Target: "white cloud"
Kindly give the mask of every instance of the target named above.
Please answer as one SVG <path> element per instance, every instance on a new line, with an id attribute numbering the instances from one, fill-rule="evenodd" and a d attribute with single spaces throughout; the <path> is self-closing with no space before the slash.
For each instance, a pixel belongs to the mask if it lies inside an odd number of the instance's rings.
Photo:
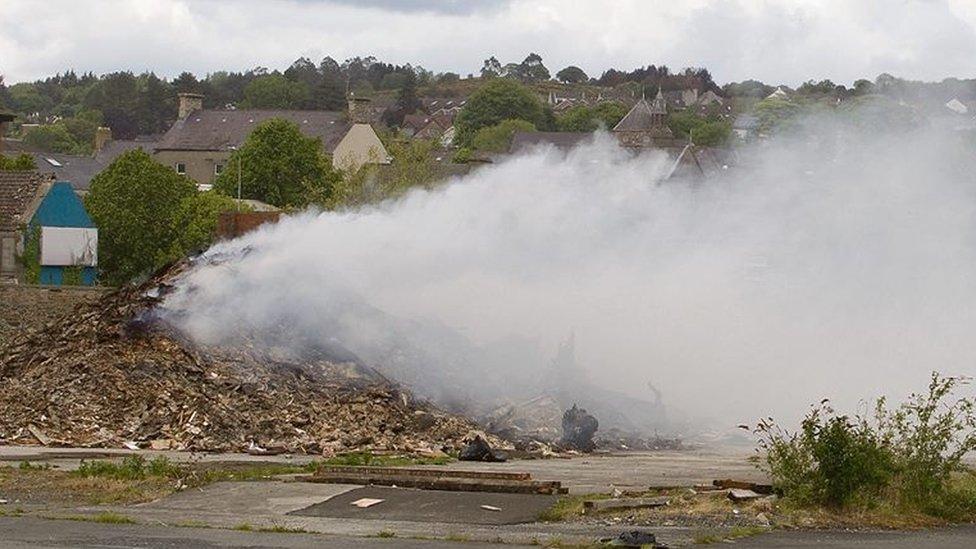
<path id="1" fill-rule="evenodd" d="M 420 64 L 436 71 L 477 72 L 483 59 L 493 54 L 504 62 L 521 60 L 530 50 L 540 53 L 552 72 L 573 63 L 596 75 L 610 66 L 627 69 L 652 63 L 678 68 L 690 65 L 707 67 L 720 82 L 755 77 L 770 82 L 795 84 L 805 80 L 827 78 L 844 83 L 885 72 L 918 79 L 976 76 L 976 11 L 971 0 L 881 0 L 868 3 L 843 0 L 794 0 L 676 1 L 620 0 L 610 3 L 527 0 L 443 3 L 413 0 L 405 4 L 374 0 L 365 4 L 346 1 L 171 0 L 133 1 L 94 0 L 89 2 L 6 0 L 0 26 L 0 70 L 9 82 L 29 80 L 72 68 L 77 71 L 150 70 L 171 77 L 186 69 L 199 74 L 217 70 L 243 70 L 257 65 L 282 69 L 301 54 L 317 59 L 329 54 L 337 59 L 370 54 L 391 62 Z"/>

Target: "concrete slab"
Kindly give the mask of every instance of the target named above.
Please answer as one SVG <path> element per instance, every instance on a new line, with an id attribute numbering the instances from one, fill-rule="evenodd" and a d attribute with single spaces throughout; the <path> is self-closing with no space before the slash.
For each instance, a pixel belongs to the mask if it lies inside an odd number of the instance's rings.
<path id="1" fill-rule="evenodd" d="M 371 486 L 349 491 L 325 501 L 291 513 L 290 515 L 340 518 L 466 524 L 493 525 L 517 524 L 534 522 L 540 513 L 556 502 L 557 496 L 521 494 L 483 493 L 416 490 L 412 489 Z M 383 499 L 382 503 L 365 508 L 356 507 L 351 503 L 362 498 Z M 501 510 L 486 510 L 481 505 L 490 506 Z"/>
<path id="2" fill-rule="evenodd" d="M 294 482 L 259 481 L 221 482 L 176 493 L 156 501 L 135 506 L 138 507 L 182 511 L 190 514 L 194 512 L 223 513 L 234 515 L 283 515 L 330 499 L 361 487 L 354 485 L 335 485 Z"/>

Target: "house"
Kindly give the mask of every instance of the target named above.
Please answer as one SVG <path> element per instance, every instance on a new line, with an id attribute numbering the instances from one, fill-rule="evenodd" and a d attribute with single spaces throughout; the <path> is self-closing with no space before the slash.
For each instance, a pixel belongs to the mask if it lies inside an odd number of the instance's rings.
<path id="1" fill-rule="evenodd" d="M 957 114 L 966 114 L 970 112 L 969 107 L 957 98 L 953 98 L 945 103 L 945 108 Z"/>
<path id="2" fill-rule="evenodd" d="M 356 169 L 365 163 L 388 164 L 390 156 L 368 120 L 372 112 L 366 105 L 369 101 L 353 97 L 349 100 L 349 112 L 282 110 L 219 110 L 202 108 L 202 95 L 184 93 L 179 95 L 178 119 L 155 146 L 154 155 L 157 160 L 192 179 L 204 188 L 208 188 L 222 171 L 233 151 L 241 146 L 256 126 L 270 119 L 285 119 L 298 125 L 304 135 L 320 139 L 325 153 L 332 156 L 334 167 L 345 170 Z"/>
<path id="3" fill-rule="evenodd" d="M 40 257 L 40 273 L 39 280 L 40 284 L 59 285 L 67 282 L 68 268 L 74 268 L 80 270 L 77 282 L 83 285 L 93 285 L 96 278 L 98 231 L 85 209 L 80 199 L 68 182 L 61 181 L 53 184 L 40 203 L 29 224 L 29 230 L 39 231 Z"/>
<path id="4" fill-rule="evenodd" d="M 667 102 L 660 88 L 655 98 L 651 103 L 642 97 L 611 131 L 617 137 L 621 145 L 627 147 L 640 147 L 669 146 L 674 145 L 674 136 L 667 123 Z"/>
<path id="5" fill-rule="evenodd" d="M 53 177 L 32 171 L 0 171 L 0 282 L 15 282 L 22 279 L 23 267 L 19 258 L 24 250 L 26 229 L 41 201 L 53 184 Z"/>
<path id="6" fill-rule="evenodd" d="M 785 89 L 781 86 L 779 86 L 771 93 L 763 99 L 771 99 L 788 100 L 790 99 L 789 95 Z"/>
<path id="7" fill-rule="evenodd" d="M 26 279 L 25 264 L 32 260 L 23 258 L 25 254 L 36 254 L 38 282 L 59 285 L 65 282 L 68 267 L 77 267 L 78 283 L 90 285 L 95 281 L 97 261 L 97 231 L 79 198 L 67 182 L 56 182 L 52 175 L 31 171 L 0 171 L 0 281 L 17 282 Z"/>
<path id="8" fill-rule="evenodd" d="M 28 153 L 33 157 L 38 172 L 51 175 L 55 180 L 70 182 L 74 191 L 82 196 L 87 194 L 91 181 L 105 166 L 94 157 L 56 153 L 36 152 Z"/>
<path id="9" fill-rule="evenodd" d="M 732 130 L 736 137 L 743 140 L 747 140 L 757 136 L 759 127 L 759 119 L 754 114 L 744 113 L 737 116 L 732 125 Z"/>

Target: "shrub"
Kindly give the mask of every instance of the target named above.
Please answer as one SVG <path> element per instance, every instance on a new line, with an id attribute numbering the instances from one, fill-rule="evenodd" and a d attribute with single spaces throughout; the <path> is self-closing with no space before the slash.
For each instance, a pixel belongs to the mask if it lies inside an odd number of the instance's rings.
<path id="1" fill-rule="evenodd" d="M 760 466 L 769 473 L 777 490 L 799 505 L 823 505 L 839 507 L 852 504 L 873 505 L 882 502 L 947 518 L 962 516 L 976 511 L 976 490 L 970 474 L 965 489 L 953 481 L 953 475 L 966 471 L 961 459 L 976 446 L 976 399 L 952 396 L 963 380 L 933 373 L 926 394 L 915 394 L 897 408 L 890 410 L 884 398 L 877 400 L 872 419 L 837 415 L 825 399 L 805 417 L 798 432 L 790 432 L 776 425 L 771 418 L 761 421 L 755 431 L 759 438 Z"/>

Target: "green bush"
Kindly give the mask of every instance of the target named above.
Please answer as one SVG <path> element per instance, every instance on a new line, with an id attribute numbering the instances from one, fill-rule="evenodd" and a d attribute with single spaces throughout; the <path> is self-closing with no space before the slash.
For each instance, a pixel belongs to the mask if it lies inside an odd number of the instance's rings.
<path id="1" fill-rule="evenodd" d="M 971 517 L 976 510 L 976 482 L 963 465 L 962 458 L 976 447 L 976 399 L 953 396 L 963 380 L 933 373 L 927 393 L 913 395 L 896 409 L 889 409 L 884 398 L 877 400 L 873 418 L 838 416 L 825 400 L 803 419 L 799 432 L 790 432 L 778 426 L 770 419 L 761 421 L 755 431 L 759 437 L 760 466 L 768 472 L 776 489 L 798 505 L 816 505 L 833 506 L 892 504 L 900 509 L 915 510 L 941 517 Z M 960 473 L 967 482 L 956 481 Z"/>
<path id="2" fill-rule="evenodd" d="M 180 478 L 186 475 L 184 468 L 172 462 L 164 456 L 159 456 L 147 461 L 142 455 L 125 456 L 120 463 L 99 460 L 93 461 L 82 461 L 79 467 L 74 474 L 81 477 L 97 477 L 110 478 L 118 480 L 141 480 L 149 477 Z"/>

